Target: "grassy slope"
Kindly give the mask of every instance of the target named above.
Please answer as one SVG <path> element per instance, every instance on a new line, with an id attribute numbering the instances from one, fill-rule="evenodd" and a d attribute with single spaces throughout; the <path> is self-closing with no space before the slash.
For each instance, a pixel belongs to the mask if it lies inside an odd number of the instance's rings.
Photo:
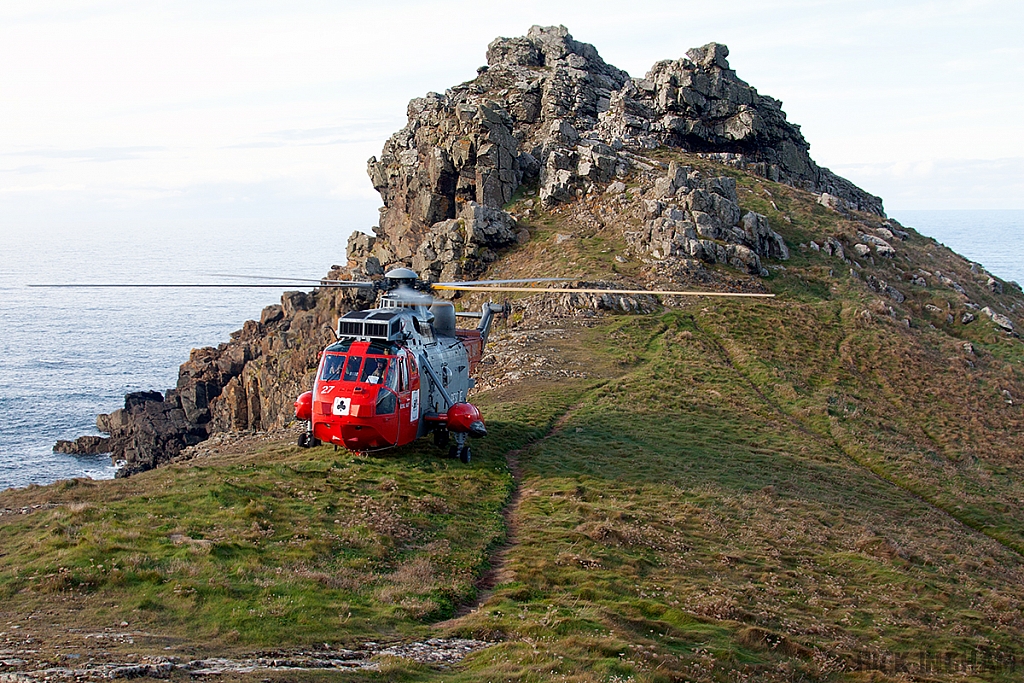
<path id="1" fill-rule="evenodd" d="M 468 632 L 498 633 L 517 644 L 488 652 L 496 670 L 571 671 L 582 663 L 600 676 L 675 676 L 716 679 L 737 668 L 762 680 L 800 675 L 815 679 L 881 653 L 904 653 L 917 663 L 920 653 L 969 652 L 978 647 L 1018 653 L 1023 622 L 1020 555 L 966 526 L 942 510 L 861 466 L 830 436 L 816 434 L 814 421 L 799 417 L 799 395 L 782 402 L 754 391 L 748 373 L 733 363 L 718 333 L 707 331 L 724 316 L 739 327 L 778 309 L 761 305 L 733 305 L 712 312 L 682 312 L 655 319 L 624 320 L 610 352 L 623 352 L 622 337 L 631 335 L 643 349 L 631 373 L 583 396 L 555 433 L 522 455 L 525 472 L 522 532 L 511 559 L 516 581 L 500 588 L 494 598 L 462 627 Z"/>
<path id="2" fill-rule="evenodd" d="M 985 680 L 1014 680 L 1024 658 L 1024 519 L 1021 510 L 1021 406 L 1004 403 L 1000 390 L 1024 397 L 1021 344 L 980 320 L 968 326 L 934 317 L 924 305 L 958 305 L 951 289 L 900 284 L 897 269 L 928 262 L 965 285 L 978 304 L 995 303 L 962 262 L 918 234 L 897 245 L 898 259 L 862 266 L 912 296 L 900 306 L 872 291 L 840 261 L 796 246 L 820 235 L 856 231 L 856 225 L 818 206 L 803 192 L 736 174 L 744 206 L 766 213 L 793 248 L 793 259 L 767 281 L 782 297 L 771 302 L 690 303 L 662 315 L 611 318 L 597 327 L 567 332 L 562 351 L 593 366 L 590 380 L 537 381 L 478 395 L 493 435 L 479 444 L 471 467 L 436 460 L 427 443 L 380 458 L 361 459 L 326 448 L 301 451 L 287 445 L 161 469 L 125 481 L 67 484 L 0 493 L 0 509 L 55 502 L 62 506 L 0 519 L 0 624 L 15 621 L 53 643 L 74 643 L 69 628 L 115 626 L 122 621 L 162 637 L 139 641 L 136 647 L 207 652 L 449 633 L 502 640 L 449 673 L 398 663 L 386 675 L 410 680 L 737 680 L 858 680 L 882 658 L 891 673 L 894 657 L 955 655 L 950 664 L 928 660 L 936 680 L 960 680 L 965 656 L 990 656 L 1002 663 L 979 670 Z M 643 265 L 611 260 L 621 247 L 613 208 L 606 223 L 568 224 L 564 213 L 543 214 L 535 220 L 534 239 L 500 270 L 540 268 L 558 231 L 590 237 L 557 246 L 563 272 L 637 274 Z M 501 512 L 514 486 L 504 456 L 513 450 L 522 472 L 513 544 L 501 582 L 474 613 L 435 625 L 474 595 L 473 583 L 506 533 Z"/>

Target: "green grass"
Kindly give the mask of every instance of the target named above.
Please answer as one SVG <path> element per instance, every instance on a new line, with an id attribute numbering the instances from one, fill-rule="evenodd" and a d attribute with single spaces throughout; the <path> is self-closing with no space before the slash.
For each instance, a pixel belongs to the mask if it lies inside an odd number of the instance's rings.
<path id="1" fill-rule="evenodd" d="M 535 381 L 478 395 L 491 428 L 469 467 L 436 458 L 426 443 L 376 458 L 357 457 L 325 447 L 304 451 L 289 446 L 167 467 L 123 481 L 69 483 L 1 494 L 0 506 L 60 501 L 61 507 L 0 518 L 0 583 L 7 615 L 50 611 L 53 626 L 121 623 L 217 651 L 455 634 L 497 641 L 449 672 L 398 661 L 387 674 L 397 680 L 742 680 L 846 680 L 882 657 L 920 658 L 991 650 L 1018 656 L 1024 622 L 1021 556 L 1012 549 L 1020 536 L 1018 468 L 995 457 L 1017 437 L 989 426 L 989 465 L 942 478 L 957 447 L 927 459 L 927 446 L 961 428 L 957 396 L 919 405 L 895 380 L 944 386 L 934 364 L 918 378 L 910 370 L 935 351 L 933 333 L 901 331 L 885 322 L 865 327 L 841 302 L 702 304 L 656 316 L 625 316 L 569 332 L 564 346 L 593 361 L 591 380 Z M 506 556 L 508 575 L 472 614 L 449 621 L 457 606 L 468 602 L 506 532 L 502 512 L 513 488 L 503 455 L 515 450 L 522 475 L 514 541 Z M 910 408 L 932 416 L 931 438 L 915 430 Z M 992 668 L 985 680 L 1013 680 Z M 873 359 L 873 373 L 859 363 L 861 353 Z M 350 677 L 382 681 L 378 673 Z"/>
<path id="2" fill-rule="evenodd" d="M 807 368 L 780 397 L 766 392 L 787 366 L 744 367 L 722 351 L 758 342 L 708 331 L 728 320 L 732 327 L 766 330 L 782 321 L 778 307 L 726 304 L 713 312 L 624 319 L 591 331 L 591 350 L 606 354 L 609 347 L 631 363 L 628 373 L 584 394 L 557 430 L 521 455 L 525 475 L 520 538 L 510 557 L 516 580 L 500 587 L 481 611 L 464 621 L 460 632 L 504 638 L 509 643 L 473 660 L 489 675 L 541 681 L 548 673 L 592 672 L 593 680 L 632 676 L 636 680 L 729 680 L 744 675 L 761 680 L 831 680 L 876 650 L 916 657 L 923 653 L 972 651 L 980 643 L 1018 654 L 1024 592 L 1015 582 L 1022 569 L 1020 555 L 975 533 L 939 505 L 875 475 L 836 444 L 824 419 L 807 419 L 806 397 L 830 383 Z M 535 643 L 535 661 L 526 666 L 517 654 L 523 641 Z M 775 352 L 801 353 L 790 336 Z M 832 318 L 835 308 L 824 303 L 811 315 Z M 1019 532 L 1023 525 L 1014 519 L 1005 525 Z"/>
<path id="3" fill-rule="evenodd" d="M 123 622 L 160 637 L 137 645 L 156 653 L 168 641 L 191 654 L 452 635 L 495 641 L 449 671 L 397 660 L 362 674 L 268 673 L 271 679 L 506 681 L 721 681 L 1014 680 L 1024 656 L 1024 465 L 1024 345 L 983 320 L 961 325 L 962 296 L 935 278 L 920 288 L 908 276 L 924 266 L 956 280 L 977 305 L 1010 305 L 1011 296 L 993 294 L 964 260 L 912 230 L 893 258 L 850 264 L 800 245 L 832 235 L 849 241 L 878 218 L 838 215 L 817 204 L 813 195 L 682 154 L 659 151 L 656 156 L 736 177 L 742 207 L 765 214 L 793 252 L 763 283 L 779 297 L 770 301 L 696 301 L 660 314 L 609 317 L 537 343 L 588 373 L 588 379 L 529 380 L 476 395 L 491 433 L 475 445 L 471 466 L 438 459 L 427 442 L 366 459 L 323 447 L 306 451 L 284 445 L 183 463 L 114 482 L 73 482 L 0 493 L 0 509 L 40 505 L 32 514 L 0 516 L 0 623 L 33 625 L 45 640 L 76 628 L 111 628 Z M 635 215 L 602 205 L 599 197 L 586 197 L 574 208 L 534 209 L 529 240 L 494 265 L 492 277 L 576 275 L 590 280 L 655 272 L 638 260 L 614 261 Z M 751 283 L 725 268 L 708 268 L 703 285 Z M 478 596 L 476 583 L 499 557 L 503 563 L 495 589 Z M 869 274 L 906 294 L 902 304 L 867 286 Z M 964 666 L 973 657 L 987 663 L 968 675 Z M 898 663 L 929 666 L 900 673 Z M 679 273 L 655 273 L 669 285 Z M 576 237 L 555 246 L 557 233 Z"/>
<path id="4" fill-rule="evenodd" d="M 235 464 L 165 468 L 133 478 L 130 482 L 84 483 L 54 491 L 54 499 L 78 497 L 88 499 L 0 524 L 0 592 L 7 600 L 24 601 L 27 610 L 60 596 L 69 600 L 76 619 L 100 616 L 104 623 L 124 621 L 183 634 L 186 629 L 202 639 L 252 645 L 333 641 L 341 634 L 356 638 L 393 634 L 452 614 L 454 608 L 474 595 L 474 581 L 491 545 L 504 534 L 500 511 L 509 493 L 510 480 L 502 461 L 481 455 L 482 465 L 469 470 L 435 459 L 426 446 L 394 456 L 360 458 L 323 447 L 307 451 L 285 446 Z"/>

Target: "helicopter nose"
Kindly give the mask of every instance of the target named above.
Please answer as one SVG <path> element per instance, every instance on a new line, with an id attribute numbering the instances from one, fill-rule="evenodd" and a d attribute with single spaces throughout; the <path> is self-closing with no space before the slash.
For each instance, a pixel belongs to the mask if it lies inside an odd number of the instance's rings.
<path id="1" fill-rule="evenodd" d="M 470 436 L 479 438 L 487 435 L 487 431 L 485 426 L 483 422 L 478 420 L 471 423 L 469 428 L 469 432 Z"/>

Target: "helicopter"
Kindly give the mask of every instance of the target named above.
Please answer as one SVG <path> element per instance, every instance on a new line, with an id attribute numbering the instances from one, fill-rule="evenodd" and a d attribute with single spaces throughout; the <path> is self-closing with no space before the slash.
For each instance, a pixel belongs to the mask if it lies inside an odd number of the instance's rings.
<path id="1" fill-rule="evenodd" d="M 487 436 L 486 424 L 478 408 L 467 400 L 476 383 L 472 375 L 481 361 L 495 316 L 508 316 L 509 306 L 486 302 L 478 312 L 457 312 L 451 301 L 433 297 L 435 291 L 615 294 L 771 298 L 773 294 L 725 292 L 549 287 L 536 285 L 570 279 L 553 277 L 455 282 L 432 282 L 421 279 L 415 271 L 403 266 L 391 268 L 377 281 L 303 280 L 288 278 L 270 278 L 277 282 L 256 284 L 221 283 L 43 284 L 29 287 L 263 287 L 276 288 L 286 284 L 313 283 L 320 287 L 371 290 L 377 294 L 376 308 L 349 311 L 338 318 L 334 341 L 321 351 L 312 388 L 300 394 L 294 402 L 295 418 L 306 424 L 297 445 L 306 448 L 325 443 L 362 453 L 403 446 L 431 433 L 438 448 L 447 449 L 447 457 L 469 464 L 472 454 L 469 439 Z M 457 317 L 478 318 L 476 329 L 459 328 L 456 324 Z"/>
<path id="2" fill-rule="evenodd" d="M 359 453 L 401 446 L 433 433 L 435 445 L 448 451 L 448 457 L 469 464 L 472 454 L 468 439 L 487 436 L 487 428 L 479 409 L 466 399 L 476 380 L 472 376 L 483 355 L 495 315 L 508 315 L 508 305 L 484 303 L 479 312 L 456 312 L 452 302 L 432 297 L 432 290 L 513 292 L 604 293 L 770 297 L 774 295 L 701 292 L 685 292 L 508 286 L 565 279 L 549 278 L 480 281 L 457 283 L 431 283 L 420 279 L 415 271 L 402 267 L 389 270 L 378 283 L 330 282 L 330 286 L 374 288 L 380 292 L 377 308 L 346 313 L 337 321 L 336 340 L 322 351 L 312 390 L 302 393 L 294 402 L 296 418 L 308 426 L 297 442 L 304 448 L 327 442 Z M 476 329 L 457 328 L 456 317 L 479 318 Z"/>
<path id="3" fill-rule="evenodd" d="M 309 426 L 299 438 L 299 445 L 305 447 L 327 442 L 359 453 L 405 445 L 432 431 L 436 445 L 449 448 L 448 455 L 468 464 L 472 456 L 467 437 L 484 437 L 487 431 L 479 410 L 465 399 L 476 381 L 470 376 L 480 361 L 495 315 L 508 312 L 505 306 L 487 302 L 477 314 L 456 313 L 453 304 L 424 293 L 432 287 L 409 268 L 395 268 L 384 274 L 378 308 L 345 313 L 338 321 L 335 341 L 322 351 L 312 390 L 302 393 L 295 402 L 295 417 Z M 477 329 L 456 328 L 456 315 L 479 317 Z"/>

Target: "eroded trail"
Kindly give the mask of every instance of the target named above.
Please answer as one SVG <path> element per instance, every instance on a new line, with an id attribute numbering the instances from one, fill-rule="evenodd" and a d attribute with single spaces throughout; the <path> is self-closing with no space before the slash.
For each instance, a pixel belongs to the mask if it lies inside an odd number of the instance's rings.
<path id="1" fill-rule="evenodd" d="M 496 586 L 514 581 L 515 577 L 509 566 L 509 556 L 519 543 L 522 520 L 521 509 L 523 502 L 537 493 L 525 481 L 521 459 L 525 453 L 559 434 L 591 393 L 601 388 L 613 377 L 622 376 L 621 372 L 609 372 L 609 368 L 601 368 L 589 363 L 578 337 L 580 331 L 589 321 L 581 320 L 565 327 L 531 329 L 497 339 L 491 352 L 505 368 L 485 374 L 483 381 L 491 386 L 516 385 L 532 377 L 590 379 L 602 377 L 603 381 L 588 386 L 574 402 L 553 419 L 547 431 L 523 446 L 505 453 L 505 461 L 513 480 L 513 490 L 502 512 L 506 533 L 504 541 L 494 548 L 488 560 L 488 569 L 476 582 L 476 598 L 461 606 L 452 619 L 436 624 L 442 628 L 453 626 L 460 619 L 474 612 L 491 598 Z M 528 368 L 510 362 L 510 349 L 520 356 L 531 360 Z M 508 367 L 515 367 L 516 371 L 509 373 Z"/>
<path id="2" fill-rule="evenodd" d="M 524 487 L 522 466 L 520 460 L 523 453 L 559 433 L 567 422 L 578 405 L 577 403 L 558 418 L 545 435 L 521 448 L 505 453 L 505 459 L 514 482 L 514 488 L 502 513 L 505 522 L 506 534 L 505 541 L 495 548 L 489 559 L 489 569 L 481 576 L 476 585 L 478 594 L 475 599 L 459 608 L 454 619 L 438 625 L 449 625 L 455 620 L 473 612 L 486 602 L 493 594 L 494 587 L 514 580 L 514 575 L 508 567 L 508 556 L 518 544 L 521 525 L 520 507 L 523 501 L 536 493 L 532 488 Z"/>

